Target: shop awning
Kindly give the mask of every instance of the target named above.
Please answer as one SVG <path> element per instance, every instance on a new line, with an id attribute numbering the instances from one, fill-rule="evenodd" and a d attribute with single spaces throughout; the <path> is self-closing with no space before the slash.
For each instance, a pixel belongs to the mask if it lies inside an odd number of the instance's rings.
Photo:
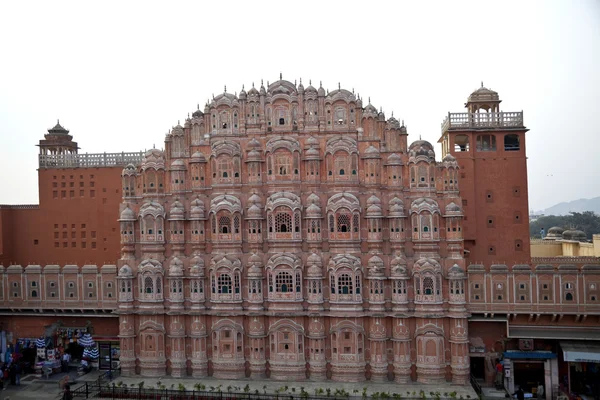
<path id="1" fill-rule="evenodd" d="M 567 327 L 545 326 L 534 326 L 528 325 L 524 326 L 512 325 L 509 324 L 508 329 L 508 338 L 515 338 L 541 339 L 584 340 L 597 340 L 600 336 L 600 328 L 582 327 Z"/>
<path id="2" fill-rule="evenodd" d="M 511 359 L 550 359 L 557 358 L 556 354 L 549 351 L 509 351 L 504 352 L 504 358 Z"/>
<path id="3" fill-rule="evenodd" d="M 600 343 L 570 342 L 559 342 L 563 352 L 564 361 L 571 362 L 587 362 L 600 363 Z"/>

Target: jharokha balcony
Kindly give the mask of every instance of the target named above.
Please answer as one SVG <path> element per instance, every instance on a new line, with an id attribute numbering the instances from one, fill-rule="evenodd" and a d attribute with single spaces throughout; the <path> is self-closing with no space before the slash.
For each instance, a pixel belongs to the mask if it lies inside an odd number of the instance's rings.
<path id="1" fill-rule="evenodd" d="M 478 112 L 472 113 L 468 112 L 462 113 L 448 113 L 448 115 L 442 123 L 442 133 L 454 129 L 479 129 L 502 128 L 524 128 L 523 115 L 523 111 L 519 112 Z"/>

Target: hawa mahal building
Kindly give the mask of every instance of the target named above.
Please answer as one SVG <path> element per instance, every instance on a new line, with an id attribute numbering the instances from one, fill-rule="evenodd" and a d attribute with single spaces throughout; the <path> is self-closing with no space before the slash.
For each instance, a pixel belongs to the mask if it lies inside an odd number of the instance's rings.
<path id="1" fill-rule="evenodd" d="M 12 338 L 39 337 L 43 326 L 94 327 L 94 340 L 120 350 L 118 365 L 124 375 L 236 378 L 246 377 L 285 380 L 382 381 L 469 384 L 470 378 L 491 384 L 496 358 L 505 358 L 505 385 L 511 389 L 532 374 L 546 384 L 548 399 L 561 383 L 561 340 L 598 339 L 600 266 L 596 257 L 549 257 L 533 260 L 530 253 L 524 113 L 500 111 L 499 94 L 482 86 L 468 97 L 466 112 L 448 114 L 442 125 L 440 162 L 431 143 L 419 139 L 409 144 L 406 126 L 347 90 L 308 86 L 281 80 L 234 95 L 225 91 L 172 129 L 166 137 L 164 150 L 153 149 L 143 153 L 81 154 L 70 133 L 57 123 L 39 143 L 39 206 L 0 206 L 0 311 L 2 327 Z"/>

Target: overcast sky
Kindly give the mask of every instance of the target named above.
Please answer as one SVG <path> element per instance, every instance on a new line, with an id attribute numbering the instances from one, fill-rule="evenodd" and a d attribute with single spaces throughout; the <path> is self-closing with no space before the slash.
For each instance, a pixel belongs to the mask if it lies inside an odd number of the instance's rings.
<path id="1" fill-rule="evenodd" d="M 285 80 L 322 81 L 325 88 L 352 88 L 387 114 L 406 121 L 410 143 L 420 137 L 436 144 L 438 161 L 441 157 L 440 125 L 448 111 L 462 112 L 467 96 L 482 84 L 500 93 L 502 111 L 524 111 L 527 138 L 530 209 L 540 210 L 562 201 L 600 196 L 600 1 L 484 1 L 468 2 L 446 1 L 381 2 L 369 1 L 226 2 L 42 1 L 4 1 L 0 3 L 0 204 L 38 203 L 36 144 L 57 119 L 70 131 L 83 153 L 134 151 L 163 146 L 165 132 L 226 86 L 229 93 L 278 78 L 281 71 Z"/>

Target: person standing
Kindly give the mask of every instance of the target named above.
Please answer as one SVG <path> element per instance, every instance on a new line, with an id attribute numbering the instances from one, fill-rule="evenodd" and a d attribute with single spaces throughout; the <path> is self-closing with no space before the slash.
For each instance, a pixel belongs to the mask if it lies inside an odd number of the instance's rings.
<path id="1" fill-rule="evenodd" d="M 495 367 L 496 371 L 495 382 L 495 386 L 500 389 L 503 385 L 503 368 L 504 370 L 503 364 L 499 361 L 501 360 L 497 359 Z"/>
<path id="2" fill-rule="evenodd" d="M 545 394 L 544 387 L 541 383 L 542 382 L 538 382 L 537 391 L 537 396 L 538 400 L 544 399 L 545 398 Z"/>
<path id="3" fill-rule="evenodd" d="M 20 386 L 20 381 L 22 370 L 22 368 L 19 362 L 17 362 L 15 366 L 15 371 L 14 369 L 15 375 L 15 382 L 16 386 Z"/>

